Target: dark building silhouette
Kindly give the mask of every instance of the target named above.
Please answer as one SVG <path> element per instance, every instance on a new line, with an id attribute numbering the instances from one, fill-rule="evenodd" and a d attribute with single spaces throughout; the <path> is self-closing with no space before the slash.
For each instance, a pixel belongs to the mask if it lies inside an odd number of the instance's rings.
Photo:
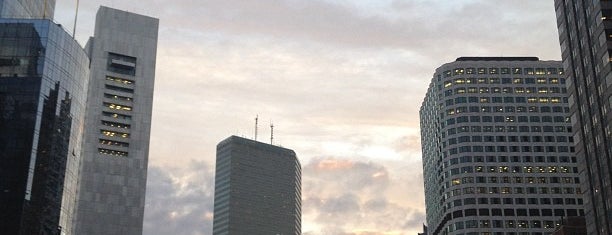
<path id="1" fill-rule="evenodd" d="M 587 235 L 585 218 L 581 216 L 579 217 L 569 217 L 563 218 L 559 221 L 557 222 L 559 226 L 557 228 L 553 233 L 552 235 Z"/>
<path id="2" fill-rule="evenodd" d="M 579 1 L 555 0 L 556 15 L 563 62 L 568 86 L 571 121 L 574 131 L 574 138 L 576 146 L 576 155 L 579 161 L 580 175 L 582 179 L 585 204 L 585 215 L 588 234 L 595 235 L 612 235 L 612 97 L 612 68 L 610 64 L 612 52 L 612 1 L 601 0 Z"/>
<path id="3" fill-rule="evenodd" d="M 294 151 L 284 148 L 234 136 L 232 136 L 217 144 L 213 232 L 214 235 L 239 235 L 243 234 L 266 235 L 301 235 L 301 167 Z"/>

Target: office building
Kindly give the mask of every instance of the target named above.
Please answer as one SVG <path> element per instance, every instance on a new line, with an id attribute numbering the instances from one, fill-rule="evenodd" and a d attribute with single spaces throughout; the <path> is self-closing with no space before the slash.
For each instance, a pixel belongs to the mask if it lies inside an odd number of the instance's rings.
<path id="1" fill-rule="evenodd" d="M 83 161 L 82 165 L 75 224 L 75 234 L 142 234 L 142 228 L 144 208 L 150 132 L 158 30 L 158 19 L 101 6 L 97 14 L 94 36 L 90 38 L 85 47 L 91 63 L 91 75 L 88 92 L 86 116 L 82 152 Z"/>
<path id="2" fill-rule="evenodd" d="M 232 136 L 217 144 L 213 230 L 213 235 L 268 234 L 301 235 L 301 167 L 294 151 L 284 148 L 234 136 Z"/>
<path id="3" fill-rule="evenodd" d="M 583 203 L 577 169 L 577 160 L 574 154 L 572 128 L 568 118 L 569 107 L 562 63 L 555 61 L 541 61 L 535 57 L 460 57 L 456 61 L 445 64 L 436 69 L 420 111 L 421 135 L 428 233 L 435 235 L 444 234 L 467 235 L 477 234 L 504 235 L 544 235 L 554 232 L 555 223 L 561 216 L 577 216 L 583 214 Z"/>
<path id="4" fill-rule="evenodd" d="M 72 223 L 77 191 L 77 182 L 81 155 L 80 151 L 89 73 L 89 61 L 85 52 L 75 40 L 60 26 L 49 20 L 17 19 L 0 18 L 0 222 L 0 234 L 72 234 Z"/>
<path id="5" fill-rule="evenodd" d="M 562 58 L 567 80 L 571 118 L 571 122 L 574 129 L 574 138 L 576 146 L 576 154 L 579 161 L 579 167 L 580 175 L 584 182 L 583 187 L 585 203 L 585 212 L 587 232 L 591 235 L 607 235 L 612 234 L 612 115 L 612 87 L 612 72 L 610 64 L 612 52 L 612 1 L 599 0 L 587 1 L 567 1 L 555 0 L 559 37 L 562 53 Z"/>
<path id="6" fill-rule="evenodd" d="M 55 7 L 56 0 L 0 0 L 0 18 L 9 18 L 32 19 L 53 19 Z"/>

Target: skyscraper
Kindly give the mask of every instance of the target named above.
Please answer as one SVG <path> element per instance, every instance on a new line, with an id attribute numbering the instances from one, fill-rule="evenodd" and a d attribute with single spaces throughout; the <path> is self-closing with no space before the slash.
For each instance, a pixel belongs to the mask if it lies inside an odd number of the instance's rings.
<path id="1" fill-rule="evenodd" d="M 88 92 L 86 116 L 82 152 L 83 159 L 75 223 L 76 234 L 142 234 L 150 131 L 158 29 L 158 19 L 101 6 L 97 14 L 94 37 L 90 38 L 86 46 L 87 53 L 91 61 L 91 76 Z"/>
<path id="2" fill-rule="evenodd" d="M 72 234 L 72 223 L 76 197 L 78 175 L 81 156 L 80 152 L 89 72 L 87 55 L 77 42 L 60 26 L 48 20 L 18 19 L 0 18 L 0 234 Z"/>
<path id="3" fill-rule="evenodd" d="M 568 119 L 568 101 L 562 64 L 556 61 L 540 61 L 535 57 L 461 57 L 436 69 L 420 111 L 422 149 L 426 203 L 426 217 L 429 234 L 486 234 L 497 235 L 520 234 L 546 234 L 554 232 L 554 223 L 561 217 L 583 215 L 582 198 L 577 171 L 577 160 L 573 152 L 571 126 Z"/>
<path id="4" fill-rule="evenodd" d="M 569 91 L 569 99 L 572 125 L 574 129 L 574 137 L 576 144 L 576 154 L 580 163 L 580 175 L 584 182 L 583 187 L 585 202 L 586 225 L 589 234 L 607 235 L 612 234 L 612 115 L 612 87 L 612 69 L 610 63 L 612 59 L 612 1 L 599 0 L 587 1 L 567 1 L 555 0 L 559 38 Z"/>
<path id="5" fill-rule="evenodd" d="M 53 19 L 55 7 L 56 0 L 0 0 L 0 18 L 10 18 L 33 19 Z"/>
<path id="6" fill-rule="evenodd" d="M 284 148 L 234 136 L 232 136 L 217 144 L 217 151 L 215 185 L 213 235 L 266 234 L 301 235 L 301 167 L 294 151 Z"/>

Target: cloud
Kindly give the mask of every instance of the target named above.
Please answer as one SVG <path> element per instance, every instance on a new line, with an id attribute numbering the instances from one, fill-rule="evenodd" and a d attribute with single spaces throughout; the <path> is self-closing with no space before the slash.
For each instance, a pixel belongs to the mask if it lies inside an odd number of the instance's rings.
<path id="1" fill-rule="evenodd" d="M 304 234 L 313 235 L 331 234 L 335 235 L 350 234 L 358 235 L 375 234 L 404 234 L 410 231 L 417 231 L 424 220 L 424 215 L 418 205 L 395 200 L 390 194 L 394 185 L 398 183 L 390 175 L 387 167 L 381 164 L 330 157 L 321 157 L 313 160 L 303 168 L 303 202 Z M 317 224 L 316 228 L 310 225 Z"/>
<path id="2" fill-rule="evenodd" d="M 172 169 L 156 167 L 155 166 L 149 167 L 148 174 L 147 194 L 145 207 L 144 234 L 157 235 L 167 234 L 184 235 L 198 235 L 211 234 L 212 229 L 214 191 L 214 176 L 209 166 L 205 162 L 197 161 L 192 161 L 189 167 L 185 169 Z"/>

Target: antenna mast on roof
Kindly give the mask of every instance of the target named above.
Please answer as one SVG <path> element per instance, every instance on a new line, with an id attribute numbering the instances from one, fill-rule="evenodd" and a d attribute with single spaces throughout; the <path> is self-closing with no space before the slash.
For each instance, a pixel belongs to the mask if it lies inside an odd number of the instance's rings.
<path id="1" fill-rule="evenodd" d="M 76 28 L 77 23 L 79 6 L 79 0 L 77 0 L 76 3 L 76 9 L 74 22 L 73 33 L 72 35 L 74 40 L 75 36 Z"/>
<path id="2" fill-rule="evenodd" d="M 76 36 L 76 22 L 77 18 L 79 15 L 79 0 L 77 0 L 77 3 L 76 10 L 74 14 L 74 27 L 72 27 L 72 37 L 73 39 L 75 34 Z"/>
<path id="3" fill-rule="evenodd" d="M 271 131 L 270 142 L 271 146 L 273 143 L 273 134 L 274 126 L 271 120 L 270 125 Z"/>
<path id="4" fill-rule="evenodd" d="M 255 142 L 257 140 L 258 128 L 258 114 L 255 119 L 255 127 L 254 138 Z"/>

